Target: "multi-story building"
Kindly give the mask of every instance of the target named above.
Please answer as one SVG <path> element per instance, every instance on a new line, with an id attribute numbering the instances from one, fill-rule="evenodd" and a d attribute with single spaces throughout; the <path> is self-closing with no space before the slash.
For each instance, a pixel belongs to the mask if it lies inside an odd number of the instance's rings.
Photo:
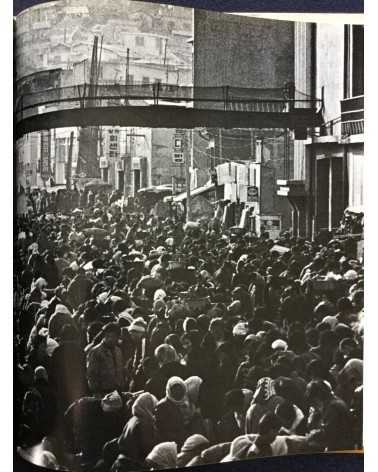
<path id="1" fill-rule="evenodd" d="M 345 209 L 352 207 L 362 209 L 363 201 L 364 131 L 364 29 L 362 25 L 347 25 L 295 23 L 295 83 L 302 91 L 313 97 L 323 97 L 323 108 L 324 124 L 321 128 L 309 130 L 309 136 L 307 140 L 295 142 L 294 163 L 294 175 L 292 180 L 278 182 L 280 187 L 278 193 L 287 196 L 292 206 L 294 235 L 312 236 L 322 229 L 331 230 L 338 226 Z"/>

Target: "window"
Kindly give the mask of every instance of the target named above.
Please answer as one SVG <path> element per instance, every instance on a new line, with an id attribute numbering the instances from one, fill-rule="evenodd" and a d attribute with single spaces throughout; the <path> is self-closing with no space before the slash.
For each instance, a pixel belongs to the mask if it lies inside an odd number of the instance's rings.
<path id="1" fill-rule="evenodd" d="M 142 84 L 147 85 L 151 82 L 150 81 L 149 77 L 143 76 L 142 79 Z"/>
<path id="2" fill-rule="evenodd" d="M 364 93 L 364 27 L 360 25 L 346 25 L 344 33 L 344 98 L 349 98 L 365 94 Z"/>
<path id="3" fill-rule="evenodd" d="M 162 46 L 162 38 L 155 38 L 155 40 L 156 50 L 157 48 L 160 52 L 161 54 Z"/>
<path id="4" fill-rule="evenodd" d="M 144 46 L 144 37 L 142 36 L 136 36 L 135 41 L 136 46 Z"/>
<path id="5" fill-rule="evenodd" d="M 181 149 L 182 147 L 182 139 L 178 138 L 179 139 L 175 139 L 174 142 L 174 147 L 178 149 Z"/>
<path id="6" fill-rule="evenodd" d="M 118 143 L 110 143 L 109 148 L 111 150 L 117 151 L 118 149 Z"/>
<path id="7" fill-rule="evenodd" d="M 128 74 L 127 79 L 127 83 L 128 85 L 132 85 L 134 82 L 134 75 L 130 74 Z"/>
<path id="8" fill-rule="evenodd" d="M 111 134 L 109 138 L 110 142 L 117 142 L 118 140 L 118 136 L 116 135 Z"/>

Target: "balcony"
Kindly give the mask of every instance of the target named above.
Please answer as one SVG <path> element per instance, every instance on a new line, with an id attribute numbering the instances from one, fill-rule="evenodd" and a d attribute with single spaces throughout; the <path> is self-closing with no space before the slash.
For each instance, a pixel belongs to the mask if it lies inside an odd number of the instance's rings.
<path id="1" fill-rule="evenodd" d="M 345 99 L 341 101 L 341 133 L 343 136 L 347 136 L 359 134 L 364 134 L 364 95 L 354 97 Z"/>

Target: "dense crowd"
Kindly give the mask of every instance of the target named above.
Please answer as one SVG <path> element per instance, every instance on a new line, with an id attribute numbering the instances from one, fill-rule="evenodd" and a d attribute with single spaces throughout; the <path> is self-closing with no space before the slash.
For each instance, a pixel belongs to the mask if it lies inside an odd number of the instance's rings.
<path id="1" fill-rule="evenodd" d="M 117 194 L 71 191 L 53 197 L 45 192 L 20 192 L 15 237 L 15 348 L 17 380 L 18 440 L 20 451 L 42 466 L 59 469 L 117 472 L 180 467 L 294 453 L 362 449 L 363 261 L 356 259 L 356 243 L 350 238 L 334 239 L 327 232 L 311 242 L 285 234 L 277 242 L 240 230 L 225 229 L 218 220 L 185 223 L 178 217 L 159 219 L 135 207 L 117 205 Z"/>

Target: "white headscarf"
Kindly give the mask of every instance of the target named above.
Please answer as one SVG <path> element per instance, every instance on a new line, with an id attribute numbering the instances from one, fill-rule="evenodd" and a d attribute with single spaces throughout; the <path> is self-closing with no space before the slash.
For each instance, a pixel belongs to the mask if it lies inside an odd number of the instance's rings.
<path id="1" fill-rule="evenodd" d="M 177 444 L 174 442 L 164 442 L 155 446 L 152 450 L 148 455 L 146 459 L 152 462 L 160 467 L 169 469 L 176 468 L 177 464 Z"/>

